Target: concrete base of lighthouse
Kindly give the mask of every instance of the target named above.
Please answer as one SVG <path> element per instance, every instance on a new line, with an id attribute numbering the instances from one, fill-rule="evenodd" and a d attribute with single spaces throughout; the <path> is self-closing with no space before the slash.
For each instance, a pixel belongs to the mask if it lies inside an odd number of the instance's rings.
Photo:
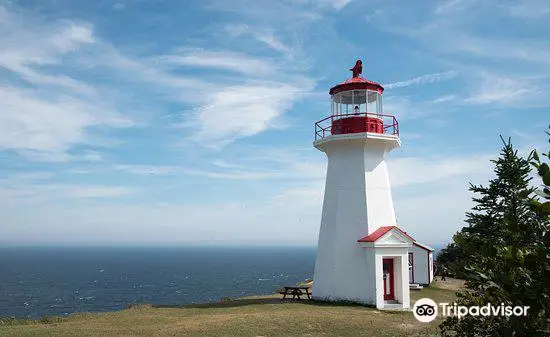
<path id="1" fill-rule="evenodd" d="M 410 308 L 408 270 L 408 250 L 413 241 L 397 229 L 391 229 L 375 242 L 359 243 L 358 240 L 375 232 L 381 227 L 397 228 L 385 158 L 386 154 L 392 149 L 401 146 L 398 136 L 366 132 L 362 133 L 331 135 L 314 142 L 314 146 L 328 155 L 328 165 L 321 225 L 316 260 L 312 293 L 314 299 L 325 301 L 347 301 L 376 306 L 377 308 L 406 309 Z M 393 289 L 392 296 L 385 299 L 384 286 L 384 268 L 391 262 L 392 282 L 385 285 Z"/>

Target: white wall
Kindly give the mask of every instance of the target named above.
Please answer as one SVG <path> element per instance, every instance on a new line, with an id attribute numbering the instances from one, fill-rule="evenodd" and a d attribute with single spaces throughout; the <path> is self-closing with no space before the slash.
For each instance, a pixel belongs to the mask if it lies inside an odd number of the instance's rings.
<path id="1" fill-rule="evenodd" d="M 420 247 L 413 244 L 409 251 L 413 253 L 414 263 L 413 262 L 414 270 L 414 280 L 411 280 L 411 283 L 413 283 L 425 285 L 429 285 L 433 279 L 433 256 L 432 252 L 430 252 Z"/>
<path id="2" fill-rule="evenodd" d="M 369 234 L 373 232 L 378 228 L 382 226 L 397 226 L 391 191 L 387 165 L 384 160 L 385 154 L 385 149 L 377 147 L 373 148 L 365 147 L 365 171 L 367 207 L 367 214 L 369 225 Z"/>
<path id="3" fill-rule="evenodd" d="M 429 280 L 430 284 L 433 281 L 434 277 L 433 257 L 433 252 L 429 252 L 429 265 L 428 263 L 430 279 Z"/>
<path id="4" fill-rule="evenodd" d="M 384 159 L 387 150 L 395 145 L 396 140 L 344 139 L 340 136 L 339 140 L 331 140 L 315 146 L 327 154 L 328 162 L 323 208 L 318 244 L 312 293 L 315 299 L 334 301 L 345 300 L 368 304 L 376 304 L 375 290 L 379 280 L 376 277 L 375 270 L 382 269 L 373 252 L 359 247 L 357 240 L 371 233 L 381 226 L 396 225 L 387 169 Z"/>
<path id="5" fill-rule="evenodd" d="M 314 274 L 313 297 L 317 299 L 330 300 L 346 300 L 367 303 L 372 296 L 368 292 L 366 284 L 370 276 L 368 258 L 364 251 L 357 245 L 357 240 L 368 233 L 365 189 L 363 147 L 360 142 L 345 143 L 340 142 L 336 144 L 332 143 L 327 148 L 328 164 L 322 216 Z"/>

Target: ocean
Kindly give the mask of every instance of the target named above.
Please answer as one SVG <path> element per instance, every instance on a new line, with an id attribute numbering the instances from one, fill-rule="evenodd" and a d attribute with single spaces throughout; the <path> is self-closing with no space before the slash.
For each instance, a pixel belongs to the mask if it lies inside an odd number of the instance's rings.
<path id="1" fill-rule="evenodd" d="M 120 310 L 132 304 L 147 303 L 162 305 L 180 305 L 218 301 L 225 297 L 234 298 L 251 295 L 274 293 L 281 286 L 294 284 L 313 276 L 315 257 L 314 247 L 130 247 L 40 247 L 9 246 L 0 248 L 0 317 L 36 318 L 51 315 L 66 315 L 76 312 L 98 312 Z"/>

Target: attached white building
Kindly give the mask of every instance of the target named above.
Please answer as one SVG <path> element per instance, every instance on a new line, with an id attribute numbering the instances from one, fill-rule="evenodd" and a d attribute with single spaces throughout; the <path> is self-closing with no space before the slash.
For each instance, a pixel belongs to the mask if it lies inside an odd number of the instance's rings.
<path id="1" fill-rule="evenodd" d="M 434 249 L 415 241 L 411 247 L 408 254 L 409 268 L 409 282 L 412 284 L 417 284 L 427 286 L 433 281 L 434 274 L 433 265 L 433 253 Z"/>
<path id="2" fill-rule="evenodd" d="M 354 77 L 330 89 L 331 101 L 331 115 L 316 123 L 314 146 L 327 155 L 328 163 L 322 217 L 317 251 L 312 294 L 314 299 L 328 301 L 349 301 L 372 305 L 382 309 L 410 309 L 409 285 L 410 281 L 409 262 L 409 251 L 416 257 L 416 241 L 404 231 L 397 227 L 387 167 L 385 160 L 390 151 L 401 146 L 398 123 L 395 117 L 383 114 L 382 103 L 383 86 L 359 76 L 362 70 L 361 61 L 353 69 Z M 421 272 L 419 266 L 414 275 Z"/>

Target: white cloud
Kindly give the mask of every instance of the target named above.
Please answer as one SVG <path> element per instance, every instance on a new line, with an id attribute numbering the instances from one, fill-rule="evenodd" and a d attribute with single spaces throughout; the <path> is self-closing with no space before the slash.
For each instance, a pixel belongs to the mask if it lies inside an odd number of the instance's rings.
<path id="1" fill-rule="evenodd" d="M 430 158 L 417 158 L 413 157 L 407 158 L 392 158 L 387 162 L 390 170 L 391 182 L 392 187 L 408 186 L 443 181 L 446 179 L 454 177 L 467 177 L 478 172 L 489 172 L 491 165 L 490 160 L 493 156 L 483 155 L 476 155 L 474 156 L 442 158 L 438 157 Z"/>
<path id="2" fill-rule="evenodd" d="M 479 0 L 448 0 L 439 2 L 438 6 L 435 8 L 434 13 L 439 15 L 454 14 L 458 12 L 463 11 L 470 8 L 479 2 Z"/>
<path id="3" fill-rule="evenodd" d="M 510 15 L 516 17 L 529 19 L 540 18 L 550 15 L 550 5 L 547 1 L 543 0 L 524 0 L 523 2 L 511 4 L 506 6 L 502 6 L 508 11 Z"/>
<path id="4" fill-rule="evenodd" d="M 0 111 L 4 111 L 0 116 L 0 148 L 9 149 L 19 149 L 52 152 L 67 150 L 71 144 L 85 141 L 85 127 L 102 124 L 116 126 L 124 126 L 128 122 L 107 115 L 97 107 L 91 107 L 78 100 L 68 97 L 58 97 L 49 100 L 39 97 L 36 91 L 28 89 L 10 88 L 6 87 L 0 93 Z"/>
<path id="5" fill-rule="evenodd" d="M 436 98 L 430 101 L 430 103 L 438 104 L 439 103 L 443 103 L 456 100 L 457 99 L 456 95 L 452 94 L 448 95 L 444 95 Z"/>
<path id="6" fill-rule="evenodd" d="M 406 87 L 417 84 L 426 84 L 444 81 L 452 79 L 457 76 L 457 71 L 447 71 L 443 72 L 428 74 L 424 75 L 407 80 L 403 81 L 395 82 L 383 85 L 385 89 L 390 89 Z"/>
<path id="7" fill-rule="evenodd" d="M 399 123 L 404 121 L 428 117 L 432 117 L 432 122 L 434 115 L 442 116 L 454 111 L 457 105 L 448 103 L 454 103 L 461 102 L 453 94 L 436 97 L 435 99 L 419 100 L 413 101 L 410 96 L 398 95 L 388 95 L 384 96 L 384 114 L 392 115 L 396 117 Z"/>
<path id="8" fill-rule="evenodd" d="M 116 3 L 111 7 L 115 10 L 123 10 L 127 7 L 122 3 Z"/>
<path id="9" fill-rule="evenodd" d="M 95 126 L 118 127 L 127 127 L 136 125 L 131 119 L 120 115 L 118 111 L 108 103 L 107 95 L 101 94 L 92 86 L 60 72 L 71 67 L 65 63 L 66 56 L 84 53 L 81 49 L 96 46 L 97 40 L 94 36 L 92 26 L 87 24 L 79 24 L 69 21 L 62 21 L 51 24 L 18 12 L 10 12 L 2 6 L 2 20 L 0 20 L 0 43 L 3 47 L 0 53 L 0 68 L 19 77 L 23 83 L 12 81 L 1 84 L 0 97 L 0 149 L 13 150 L 32 160 L 63 161 L 76 157 L 66 154 L 74 145 L 90 143 L 89 128 Z M 97 155 L 93 158 L 88 153 L 87 160 L 97 160 Z M 48 67 L 56 69 L 52 74 Z"/>
<path id="10" fill-rule="evenodd" d="M 137 191 L 133 188 L 112 186 L 74 186 L 66 187 L 68 186 L 63 186 L 59 188 L 62 195 L 68 198 L 95 198 L 118 197 L 123 196 L 135 193 Z"/>
<path id="11" fill-rule="evenodd" d="M 327 7 L 336 11 L 340 11 L 350 3 L 354 0 L 298 0 L 299 3 L 303 3 L 308 5 L 311 4 L 314 6 L 321 8 L 321 9 Z"/>
<path id="12" fill-rule="evenodd" d="M 285 243 L 315 244 L 319 213 L 314 207 L 304 209 L 299 202 L 302 196 L 298 195 L 293 198 L 284 198 L 285 212 L 280 212 L 281 206 L 279 200 L 247 202 L 236 200 L 224 203 L 187 205 L 181 204 L 149 204 L 145 207 L 138 205 L 77 203 L 68 208 L 53 204 L 35 205 L 32 216 L 15 212 L 6 203 L 0 204 L 0 211 L 4 216 L 0 225 L 0 229 L 5 235 L 0 239 L 4 242 L 29 242 L 114 243 L 181 243 L 200 242 L 237 244 L 242 243 L 270 244 Z M 289 231 L 293 233 L 292 239 L 288 235 Z"/>
<path id="13" fill-rule="evenodd" d="M 504 5 L 494 1 L 483 2 L 476 0 L 451 0 L 444 2 L 438 3 L 432 15 L 428 15 L 422 20 L 410 20 L 410 14 L 407 8 L 402 11 L 387 11 L 387 15 L 379 17 L 376 22 L 377 27 L 391 33 L 407 37 L 422 45 L 414 47 L 418 50 L 424 50 L 433 60 L 446 66 L 451 66 L 460 71 L 467 70 L 473 73 L 482 70 L 495 72 L 502 75 L 509 72 L 540 74 L 540 70 L 545 71 L 550 63 L 550 46 L 547 40 L 541 35 L 537 39 L 537 34 L 527 37 L 496 31 L 486 31 L 486 26 L 490 21 L 494 26 L 515 18 L 508 17 L 502 18 L 497 14 L 502 12 L 503 7 L 507 11 L 517 6 L 525 10 L 526 16 L 530 11 L 545 13 L 545 7 L 538 1 Z M 534 28 L 536 21 L 527 23 L 533 26 L 529 28 L 542 33 L 545 27 Z M 528 27 L 526 22 L 515 22 L 522 27 Z"/>
<path id="14" fill-rule="evenodd" d="M 86 142 L 86 128 L 95 125 L 103 125 L 117 127 L 124 127 L 133 125 L 131 121 L 116 116 L 116 113 L 110 113 L 99 106 L 90 105 L 80 100 L 67 96 L 60 96 L 48 99 L 40 97 L 39 91 L 30 89 L 14 88 L 5 87 L 0 93 L 0 149 L 28 150 L 42 152 L 63 153 L 69 149 L 72 145 Z"/>
<path id="15" fill-rule="evenodd" d="M 53 205 L 57 200 L 72 201 L 79 199 L 94 199 L 120 197 L 136 193 L 138 189 L 129 187 L 117 186 L 91 185 L 75 185 L 53 184 L 42 182 L 40 184 L 34 181 L 28 182 L 18 182 L 17 178 L 4 181 L 3 187 L 0 187 L 0 196 L 3 201 L 9 204 L 15 203 L 21 205 L 28 203 L 47 205 Z"/>
<path id="16" fill-rule="evenodd" d="M 209 103 L 197 109 L 194 119 L 183 125 L 197 131 L 193 135 L 195 140 L 207 143 L 217 143 L 255 135 L 275 126 L 279 117 L 292 106 L 293 102 L 301 97 L 313 86 L 309 83 L 304 86 L 300 86 L 281 83 L 252 83 L 247 85 L 229 86 L 212 93 L 204 100 Z"/>
<path id="17" fill-rule="evenodd" d="M 469 35 L 459 32 L 454 33 L 450 32 L 445 39 L 441 39 L 442 44 L 438 44 L 439 49 L 448 53 L 454 53 L 458 52 L 475 56 L 487 59 L 498 59 L 522 61 L 522 62 L 531 63 L 547 67 L 550 63 L 550 45 L 547 40 L 527 39 L 516 40 L 512 38 L 508 39 L 492 39 Z"/>
<path id="18" fill-rule="evenodd" d="M 185 174 L 206 177 L 214 179 L 244 180 L 256 180 L 271 179 L 279 177 L 283 177 L 282 172 L 272 171 L 252 171 L 234 170 L 223 172 L 218 172 L 202 170 L 184 169 L 180 171 Z"/>
<path id="19" fill-rule="evenodd" d="M 292 51 L 292 49 L 279 40 L 271 31 L 265 31 L 267 32 L 263 32 L 255 34 L 254 35 L 259 41 L 263 42 L 273 49 L 282 53 L 286 55 L 291 55 Z"/>
<path id="20" fill-rule="evenodd" d="M 478 104 L 493 104 L 498 106 L 517 107 L 523 107 L 544 106 L 549 104 L 546 100 L 546 96 L 544 92 L 537 84 L 535 79 L 512 77 L 506 77 L 487 73 L 480 75 L 481 79 L 477 84 L 472 87 L 472 92 L 470 96 L 465 98 L 465 103 Z"/>
<path id="21" fill-rule="evenodd" d="M 453 234 L 464 226 L 465 213 L 472 207 L 471 194 L 468 190 L 467 182 L 461 177 L 455 177 L 447 180 L 438 184 L 431 184 L 429 190 L 418 188 L 414 196 L 408 195 L 407 197 L 398 190 L 392 192 L 394 199 L 394 205 L 399 226 L 403 228 L 417 240 L 430 245 L 441 245 L 450 242 Z"/>
<path id="22" fill-rule="evenodd" d="M 0 37 L 0 43 L 3 47 L 0 53 L 0 66 L 18 74 L 25 80 L 34 84 L 51 84 L 85 92 L 91 91 L 90 87 L 65 75 L 51 75 L 38 72 L 32 67 L 48 65 L 59 65 L 65 55 L 75 52 L 81 47 L 95 43 L 92 27 L 88 25 L 71 22 L 64 22 L 52 27 L 46 26 L 41 22 L 21 14 L 12 14 L 2 7 L 4 20 L 0 20 L 0 29 L 3 33 Z M 37 26 L 43 29 L 37 30 Z"/>
<path id="23" fill-rule="evenodd" d="M 334 9 L 339 10 L 341 10 L 354 0 L 331 0 L 330 2 Z"/>
<path id="24" fill-rule="evenodd" d="M 50 150 L 44 151 L 45 150 L 40 150 L 18 149 L 17 152 L 21 157 L 29 161 L 36 162 L 50 163 L 71 162 L 100 162 L 104 160 L 103 156 L 100 152 L 87 150 L 82 152 L 81 154 L 70 154 L 66 152 L 54 151 Z"/>
<path id="25" fill-rule="evenodd" d="M 223 69 L 229 70 L 253 76 L 263 76 L 268 75 L 276 71 L 278 67 L 276 62 L 272 62 L 268 59 L 262 59 L 254 58 L 242 53 L 230 52 L 219 52 L 204 50 L 195 50 L 187 53 L 162 56 L 161 60 L 166 63 L 194 67 L 199 67 Z"/>
<path id="26" fill-rule="evenodd" d="M 253 27 L 251 27 L 245 24 L 236 24 L 226 25 L 225 30 L 233 37 L 247 36 L 247 35 L 251 36 L 258 41 L 263 43 L 272 49 L 276 51 L 281 53 L 286 56 L 290 57 L 294 54 L 294 49 L 281 41 L 274 33 L 272 29 Z"/>
<path id="27" fill-rule="evenodd" d="M 285 177 L 285 172 L 281 170 L 249 167 L 249 168 L 239 165 L 229 164 L 221 161 L 215 163 L 216 169 L 202 168 L 200 169 L 186 168 L 179 166 L 165 166 L 143 165 L 115 165 L 111 167 L 104 167 L 99 170 L 107 171 L 112 170 L 126 172 L 131 174 L 149 176 L 163 176 L 167 175 L 207 177 L 212 179 L 235 180 L 263 180 L 280 178 Z"/>
<path id="28" fill-rule="evenodd" d="M 193 116 L 181 115 L 185 125 L 194 125 L 193 137 L 202 141 L 207 140 L 213 145 L 220 146 L 239 138 L 251 136 L 282 125 L 284 112 L 313 87 L 313 83 L 305 76 L 285 74 L 284 70 L 295 67 L 290 61 L 280 62 L 273 58 L 260 58 L 233 51 L 220 52 L 202 49 L 180 48 L 182 52 L 138 58 L 125 55 L 108 43 L 94 36 L 92 25 L 64 21 L 50 23 L 4 10 L 2 29 L 9 33 L 0 38 L 6 48 L 0 54 L 0 66 L 18 75 L 22 79 L 40 87 L 35 89 L 9 84 L 2 93 L 1 111 L 9 112 L 1 115 L 0 148 L 13 149 L 33 160 L 65 161 L 75 157 L 66 153 L 75 145 L 89 143 L 98 137 L 91 137 L 90 128 L 94 126 L 121 127 L 135 126 L 133 119 L 121 115 L 115 107 L 118 100 L 126 99 L 127 94 L 110 87 L 97 87 L 62 72 L 77 64 L 87 69 L 103 70 L 117 83 L 128 83 L 146 92 L 162 94 L 166 101 L 174 101 L 196 107 Z M 218 78 L 215 84 L 197 77 L 181 74 L 185 67 L 200 67 L 226 69 L 257 78 L 256 82 L 250 82 L 250 78 Z M 269 30 L 249 31 L 259 41 L 288 56 L 294 50 L 285 45 Z M 42 70 L 43 66 L 55 67 L 54 72 Z M 20 44 L 23 39 L 28 44 Z"/>

